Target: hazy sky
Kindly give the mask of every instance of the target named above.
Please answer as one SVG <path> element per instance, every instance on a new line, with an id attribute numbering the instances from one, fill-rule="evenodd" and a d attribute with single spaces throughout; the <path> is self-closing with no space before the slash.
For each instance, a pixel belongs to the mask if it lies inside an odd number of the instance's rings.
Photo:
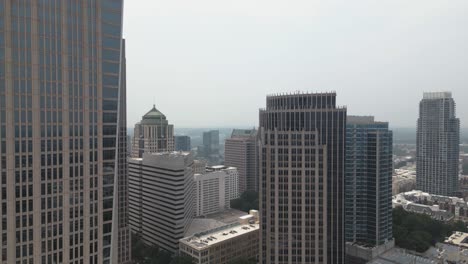
<path id="1" fill-rule="evenodd" d="M 468 33 L 468 0 L 219 0 L 125 0 L 124 34 L 127 39 L 128 126 L 132 127 L 153 104 L 177 127 L 250 127 L 258 124 L 258 109 L 265 106 L 265 95 L 279 92 L 308 91 L 337 91 L 338 104 L 348 106 L 348 114 L 375 115 L 378 120 L 387 121 L 394 127 L 415 127 L 419 102 L 424 91 L 452 91 L 457 103 L 457 113 L 464 127 L 468 127 Z"/>

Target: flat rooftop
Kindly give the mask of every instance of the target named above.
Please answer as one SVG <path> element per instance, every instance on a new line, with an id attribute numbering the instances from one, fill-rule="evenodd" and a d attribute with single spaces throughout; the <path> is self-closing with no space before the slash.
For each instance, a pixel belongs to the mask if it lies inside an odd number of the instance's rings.
<path id="1" fill-rule="evenodd" d="M 465 233 L 456 231 L 448 238 L 444 241 L 445 243 L 454 245 L 466 248 L 468 248 L 468 233 Z"/>
<path id="2" fill-rule="evenodd" d="M 191 236 L 197 233 L 204 232 L 216 228 L 239 222 L 239 217 L 246 216 L 250 215 L 246 212 L 234 209 L 230 209 L 225 211 L 213 214 L 207 215 L 204 217 L 199 217 L 194 219 L 189 227 L 183 236 L 187 237 Z"/>
<path id="3" fill-rule="evenodd" d="M 259 224 L 251 223 L 253 224 L 243 224 L 235 223 L 208 231 L 196 234 L 192 236 L 184 238 L 179 241 L 197 250 L 202 250 L 209 247 L 227 240 L 253 232 L 259 231 Z"/>

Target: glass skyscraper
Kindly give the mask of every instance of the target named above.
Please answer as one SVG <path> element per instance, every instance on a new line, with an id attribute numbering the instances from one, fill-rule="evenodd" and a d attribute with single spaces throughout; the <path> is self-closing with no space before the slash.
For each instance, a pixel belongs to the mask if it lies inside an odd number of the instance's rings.
<path id="1" fill-rule="evenodd" d="M 130 259 L 130 242 L 127 211 L 127 191 L 125 87 L 125 67 L 124 44 L 122 40 L 122 24 L 123 0 L 1 0 L 0 5 L 0 110 L 1 228 L 1 263 L 128 263 Z"/>
<path id="2" fill-rule="evenodd" d="M 457 194 L 458 188 L 459 166 L 459 145 L 460 121 L 455 114 L 455 102 L 450 92 L 437 92 L 433 93 L 424 93 L 423 98 L 419 106 L 419 118 L 417 124 L 417 128 L 416 181 L 417 189 L 432 194 L 448 196 L 453 196 Z"/>
<path id="3" fill-rule="evenodd" d="M 388 127 L 388 123 L 374 121 L 374 117 L 360 116 L 348 116 L 346 134 L 346 176 L 345 201 L 346 215 L 345 219 L 346 241 L 374 248 L 392 241 L 393 237 L 392 226 L 392 174 L 393 170 L 392 161 L 392 133 Z"/>

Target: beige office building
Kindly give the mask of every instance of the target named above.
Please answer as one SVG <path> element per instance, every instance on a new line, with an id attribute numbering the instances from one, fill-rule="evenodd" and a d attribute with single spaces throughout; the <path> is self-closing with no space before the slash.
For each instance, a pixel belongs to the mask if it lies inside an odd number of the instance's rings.
<path id="1" fill-rule="evenodd" d="M 175 150 L 174 141 L 174 128 L 167 120 L 165 115 L 154 107 L 144 115 L 139 123 L 135 124 L 132 146 L 132 157 L 137 158 L 141 158 L 144 152 L 145 153 L 170 152 Z"/>

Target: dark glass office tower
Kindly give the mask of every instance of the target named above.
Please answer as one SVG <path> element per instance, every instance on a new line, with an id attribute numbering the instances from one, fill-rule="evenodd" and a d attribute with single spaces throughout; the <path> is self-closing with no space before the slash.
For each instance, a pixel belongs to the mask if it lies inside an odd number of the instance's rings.
<path id="1" fill-rule="evenodd" d="M 392 225 L 392 147 L 392 133 L 388 127 L 388 123 L 374 121 L 374 117 L 348 116 L 347 120 L 346 139 L 346 186 L 345 199 L 346 215 L 345 219 L 346 241 L 374 248 L 393 240 Z"/>
<path id="2" fill-rule="evenodd" d="M 1 256 L 3 263 L 128 263 L 130 259 L 129 233 L 125 207 L 127 202 L 124 130 L 125 122 L 125 68 L 122 37 L 122 0 L 1 0 L 0 5 L 0 109 L 1 229 Z"/>
<path id="3" fill-rule="evenodd" d="M 419 107 L 419 117 L 417 125 L 417 151 L 416 162 L 417 168 L 416 183 L 418 189 L 431 194 L 450 196 L 456 195 L 458 188 L 459 162 L 459 140 L 460 122 L 455 113 L 455 103 L 450 92 L 438 92 L 434 93 L 425 93 Z"/>
<path id="4" fill-rule="evenodd" d="M 305 94 L 298 93 L 292 94 L 267 96 L 266 109 L 260 110 L 259 147 L 260 207 L 261 220 L 261 235 L 260 262 L 264 264 L 317 263 L 340 264 L 344 263 L 345 247 L 344 219 L 345 141 L 346 109 L 336 107 L 336 93 Z"/>

